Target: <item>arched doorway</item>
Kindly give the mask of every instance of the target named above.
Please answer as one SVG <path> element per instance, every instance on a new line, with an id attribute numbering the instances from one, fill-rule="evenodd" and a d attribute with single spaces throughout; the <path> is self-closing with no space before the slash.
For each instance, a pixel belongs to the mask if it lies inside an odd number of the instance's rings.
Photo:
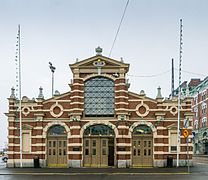
<path id="1" fill-rule="evenodd" d="M 114 152 L 114 139 L 115 135 L 113 129 L 112 130 L 109 126 L 98 124 L 97 125 L 93 125 L 86 128 L 84 132 L 83 159 L 83 165 L 86 167 L 103 167 L 114 166 L 114 157 L 115 159 Z"/>
<path id="2" fill-rule="evenodd" d="M 136 167 L 140 167 L 153 166 L 153 135 L 152 131 L 150 127 L 146 125 L 138 125 L 140 126 L 135 127 L 132 134 L 132 166 Z"/>
<path id="3" fill-rule="evenodd" d="M 59 125 L 55 125 L 51 127 L 50 127 L 47 134 L 47 165 L 50 167 L 67 167 L 67 135 L 66 131 L 64 127 Z"/>

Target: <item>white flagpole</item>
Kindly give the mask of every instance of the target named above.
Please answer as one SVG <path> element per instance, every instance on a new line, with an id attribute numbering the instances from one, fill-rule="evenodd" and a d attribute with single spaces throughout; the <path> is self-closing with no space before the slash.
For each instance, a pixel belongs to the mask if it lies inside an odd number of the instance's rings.
<path id="1" fill-rule="evenodd" d="M 180 45 L 179 60 L 179 80 L 178 95 L 178 118 L 177 133 L 178 138 L 177 139 L 177 167 L 179 167 L 179 162 L 180 156 L 179 158 L 180 154 L 179 156 L 180 148 L 180 118 L 181 102 L 181 70 L 182 54 L 182 19 L 180 19 Z"/>
<path id="2" fill-rule="evenodd" d="M 23 167 L 22 158 L 22 110 L 21 105 L 22 107 L 21 102 L 22 98 L 21 91 L 21 64 L 20 51 L 20 47 L 21 49 L 20 44 L 20 25 L 18 25 L 18 43 L 19 49 L 18 47 L 19 52 L 18 50 L 19 68 L 19 121 L 20 125 L 19 123 L 20 129 L 20 167 Z"/>

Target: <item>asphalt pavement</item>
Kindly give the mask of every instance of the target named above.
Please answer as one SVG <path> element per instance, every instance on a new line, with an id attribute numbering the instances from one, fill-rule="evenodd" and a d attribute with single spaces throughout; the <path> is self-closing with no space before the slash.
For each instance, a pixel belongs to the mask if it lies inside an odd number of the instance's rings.
<path id="1" fill-rule="evenodd" d="M 190 168 L 190 172 L 187 171 L 187 167 L 183 167 L 175 168 L 177 167 L 169 168 L 67 168 L 63 169 L 53 168 L 6 168 L 4 163 L 0 161 L 0 179 L 7 180 L 22 180 L 26 179 L 28 180 L 43 179 L 47 180 L 48 179 L 52 180 L 63 179 L 77 179 L 82 180 L 82 179 L 86 180 L 88 179 L 92 180 L 97 179 L 108 180 L 112 179 L 117 180 L 129 179 L 127 180 L 136 179 L 140 179 L 144 180 L 148 179 L 161 180 L 166 179 L 170 180 L 175 179 L 180 180 L 184 179 L 193 180 L 191 179 L 203 180 L 208 179 L 208 156 L 206 157 L 194 157 L 194 166 Z"/>

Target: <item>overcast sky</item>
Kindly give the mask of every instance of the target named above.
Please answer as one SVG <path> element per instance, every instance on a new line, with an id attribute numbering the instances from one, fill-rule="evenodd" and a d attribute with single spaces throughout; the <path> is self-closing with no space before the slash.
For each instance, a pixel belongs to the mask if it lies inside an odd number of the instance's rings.
<path id="1" fill-rule="evenodd" d="M 1 86 L 0 101 L 0 119 L 1 123 L 0 140 L 0 147 L 7 141 L 7 119 L 4 113 L 8 111 L 8 103 L 7 99 L 10 95 L 10 90 L 13 85 L 15 88 L 15 50 L 17 30 L 18 23 L 21 25 L 21 48 L 22 70 L 22 94 L 32 98 L 38 96 L 38 87 L 43 86 L 45 99 L 51 97 L 51 73 L 47 63 L 51 61 L 56 68 L 55 75 L 55 88 L 62 93 L 70 90 L 68 84 L 73 76 L 68 65 L 75 62 L 77 57 L 81 60 L 95 55 L 95 48 L 100 45 L 103 49 L 103 55 L 108 56 L 127 0 L 17 0 L 0 0 L 0 60 L 1 64 L 0 77 Z M 205 78 L 207 74 L 208 62 L 208 0 L 130 0 L 119 34 L 112 53 L 111 58 L 119 60 L 122 56 L 125 63 L 130 63 L 130 69 L 127 77 L 131 83 L 130 90 L 134 92 L 139 93 L 141 89 L 145 90 L 147 96 L 155 98 L 157 86 L 161 86 L 163 96 L 167 97 L 170 93 L 170 72 L 171 58 L 175 58 L 175 68 L 178 69 L 179 49 L 179 27 L 180 19 L 183 18 L 183 54 L 182 69 L 192 73 L 182 72 L 182 79 L 188 81 L 192 78 Z M 178 71 L 175 69 L 175 86 L 178 86 Z M 151 77 L 142 77 L 161 73 L 162 75 Z"/>

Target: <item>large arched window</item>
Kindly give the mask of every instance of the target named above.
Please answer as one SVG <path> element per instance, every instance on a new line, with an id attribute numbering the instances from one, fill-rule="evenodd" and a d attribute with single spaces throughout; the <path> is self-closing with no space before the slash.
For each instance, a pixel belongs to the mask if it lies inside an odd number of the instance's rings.
<path id="1" fill-rule="evenodd" d="M 85 116 L 92 117 L 103 117 L 108 116 L 113 117 L 114 115 L 114 82 L 111 80 L 107 78 L 103 77 L 97 77 L 89 79 L 85 82 L 84 91 L 85 91 L 84 95 L 85 109 Z"/>

